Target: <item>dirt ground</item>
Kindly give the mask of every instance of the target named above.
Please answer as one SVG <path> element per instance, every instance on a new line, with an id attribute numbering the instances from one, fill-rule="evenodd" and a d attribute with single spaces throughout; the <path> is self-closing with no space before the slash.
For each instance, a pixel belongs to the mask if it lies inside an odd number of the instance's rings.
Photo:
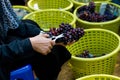
<path id="1" fill-rule="evenodd" d="M 120 77 L 120 52 L 119 55 L 117 59 L 117 64 L 116 62 L 114 74 L 115 75 Z"/>
<path id="2" fill-rule="evenodd" d="M 71 68 L 68 63 L 67 61 L 62 67 L 62 68 L 61 72 L 60 72 L 57 80 L 75 80 L 73 76 L 73 73 Z M 120 52 L 118 55 L 117 61 L 115 66 L 115 70 L 113 75 L 118 76 L 120 77 Z"/>

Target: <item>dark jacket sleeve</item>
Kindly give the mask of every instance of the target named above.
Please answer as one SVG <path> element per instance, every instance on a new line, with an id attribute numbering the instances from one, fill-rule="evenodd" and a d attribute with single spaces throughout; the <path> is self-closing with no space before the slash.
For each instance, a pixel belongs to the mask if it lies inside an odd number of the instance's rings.
<path id="1" fill-rule="evenodd" d="M 22 55 L 28 55 L 29 52 L 30 54 L 32 49 L 33 50 L 31 43 L 29 39 L 29 37 L 32 37 L 39 34 L 41 29 L 39 27 L 34 21 L 28 20 L 22 20 L 21 24 L 20 25 L 17 29 L 13 30 L 9 30 L 8 33 L 8 37 L 6 39 L 5 43 L 1 45 L 0 46 L 0 56 L 3 58 L 0 58 L 1 59 L 8 59 L 6 58 L 11 59 L 15 59 L 16 56 L 22 56 L 20 55 L 24 56 Z"/>
<path id="2" fill-rule="evenodd" d="M 37 23 L 31 20 L 22 20 L 20 23 L 18 28 L 16 29 L 11 29 L 8 31 L 8 35 L 17 36 L 25 38 L 30 37 L 32 37 L 38 35 L 42 29 L 40 27 Z"/>
<path id="3" fill-rule="evenodd" d="M 30 20 L 22 20 L 21 24 L 20 24 L 19 28 L 16 28 L 18 29 L 8 31 L 8 35 L 6 39 L 6 41 L 4 41 L 4 43 L 0 45 L 0 58 L 1 56 L 0 61 L 4 60 L 3 61 L 3 62 L 7 61 L 7 59 L 12 61 L 12 59 L 19 58 L 17 57 L 23 56 L 27 56 L 31 55 L 29 54 L 33 52 L 30 52 L 34 50 L 33 49 L 30 41 L 29 38 L 30 37 L 34 36 L 40 33 L 40 29 L 38 25 L 36 25 L 38 24 Z"/>
<path id="4" fill-rule="evenodd" d="M 20 40 L 15 40 L 11 42 L 8 44 L 4 44 L 0 45 L 0 63 L 3 62 L 1 63 L 6 63 L 10 61 L 15 61 L 13 60 L 19 57 L 27 56 L 32 55 L 32 53 L 33 49 L 29 39 L 27 37 L 26 39 Z"/>

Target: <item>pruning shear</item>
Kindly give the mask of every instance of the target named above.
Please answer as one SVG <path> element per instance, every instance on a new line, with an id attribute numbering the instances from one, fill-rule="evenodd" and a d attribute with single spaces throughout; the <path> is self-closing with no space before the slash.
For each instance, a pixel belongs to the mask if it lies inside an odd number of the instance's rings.
<path id="1" fill-rule="evenodd" d="M 57 36 L 51 36 L 50 38 L 54 41 L 56 42 L 57 39 L 64 37 L 64 36 L 65 35 L 61 34 Z M 40 34 L 46 34 L 46 32 L 42 31 L 41 30 Z"/>

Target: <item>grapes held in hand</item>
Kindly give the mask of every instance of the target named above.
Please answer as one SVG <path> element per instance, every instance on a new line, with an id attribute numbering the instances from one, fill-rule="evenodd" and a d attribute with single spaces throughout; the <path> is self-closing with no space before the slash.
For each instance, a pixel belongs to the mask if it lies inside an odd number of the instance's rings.
<path id="1" fill-rule="evenodd" d="M 49 32 L 47 33 L 52 36 L 57 36 L 61 34 L 62 34 L 65 36 L 57 39 L 56 42 L 57 43 L 64 42 L 62 43 L 67 44 L 69 42 L 76 41 L 80 39 L 84 34 L 84 29 L 80 28 L 74 28 L 69 24 L 61 23 L 58 28 L 50 28 Z"/>

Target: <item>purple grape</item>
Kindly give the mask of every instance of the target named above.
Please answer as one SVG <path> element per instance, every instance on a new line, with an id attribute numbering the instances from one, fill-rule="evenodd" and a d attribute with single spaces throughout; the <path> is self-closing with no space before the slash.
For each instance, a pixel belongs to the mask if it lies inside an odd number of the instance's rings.
<path id="1" fill-rule="evenodd" d="M 87 58 L 91 58 L 100 57 L 105 55 L 107 54 L 99 54 L 95 55 L 94 53 L 94 55 L 89 52 L 88 50 L 84 50 L 82 53 L 75 55 L 76 57 Z"/>
<path id="2" fill-rule="evenodd" d="M 95 12 L 95 7 L 96 7 L 94 2 L 89 2 L 89 5 L 85 5 L 79 8 L 78 7 L 77 14 L 78 18 L 79 18 L 86 21 L 93 22 L 103 22 L 112 20 L 117 18 L 118 17 L 111 12 L 109 7 L 110 7 L 109 3 L 106 7 L 107 7 L 105 11 L 104 15 L 98 14 L 100 13 Z"/>
<path id="3" fill-rule="evenodd" d="M 84 29 L 80 28 L 74 28 L 69 24 L 65 23 L 67 24 L 63 23 L 61 23 L 58 28 L 50 28 L 49 32 L 48 33 L 48 34 L 53 36 L 57 36 L 61 34 L 65 35 L 63 36 L 65 37 L 60 38 L 57 40 L 55 41 L 58 42 L 64 42 L 62 43 L 67 44 L 69 42 L 76 41 L 80 39 L 84 34 Z"/>

